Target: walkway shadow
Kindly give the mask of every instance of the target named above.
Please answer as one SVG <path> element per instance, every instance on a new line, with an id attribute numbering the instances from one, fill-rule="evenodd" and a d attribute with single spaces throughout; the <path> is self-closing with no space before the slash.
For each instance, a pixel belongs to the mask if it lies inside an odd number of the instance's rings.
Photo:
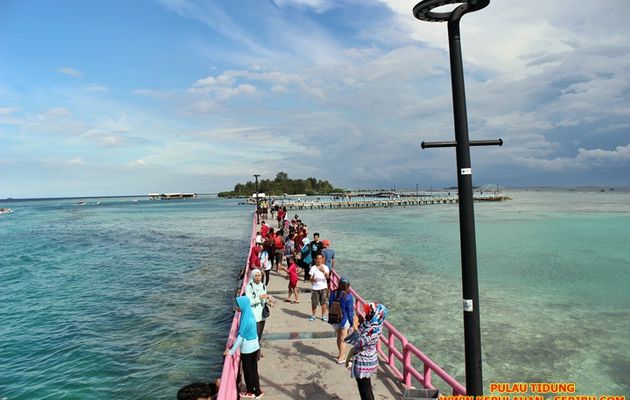
<path id="1" fill-rule="evenodd" d="M 293 342 L 293 347 L 301 354 L 306 354 L 322 358 L 324 359 L 325 364 L 321 366 L 328 368 L 333 356 L 327 352 L 323 351 L 317 347 L 311 346 L 299 341 Z"/>
<path id="2" fill-rule="evenodd" d="M 339 400 L 343 399 L 337 395 L 327 392 L 322 386 L 317 383 L 286 385 L 282 385 L 276 384 L 272 381 L 264 377 L 260 377 L 262 387 L 268 386 L 284 394 L 292 399 L 299 400 L 326 400 L 328 399 Z"/>
<path id="3" fill-rule="evenodd" d="M 285 308 L 282 309 L 283 312 L 292 316 L 301 318 L 306 319 L 310 317 L 310 314 L 305 313 L 297 310 Z"/>

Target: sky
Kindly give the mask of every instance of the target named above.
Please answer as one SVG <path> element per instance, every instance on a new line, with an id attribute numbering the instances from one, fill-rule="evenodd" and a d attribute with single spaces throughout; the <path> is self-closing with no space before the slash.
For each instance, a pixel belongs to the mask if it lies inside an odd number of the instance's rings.
<path id="1" fill-rule="evenodd" d="M 235 183 L 250 180 L 255 172 L 272 179 L 279 170 L 294 178 L 318 177 L 343 188 L 442 187 L 456 184 L 455 149 L 420 149 L 421 141 L 454 140 L 447 31 L 446 24 L 418 21 L 412 16 L 413 0 L 145 0 L 73 1 L 4 0 L 0 2 L 0 198 L 146 194 L 152 192 L 213 192 L 232 189 Z M 461 28 L 470 139 L 504 139 L 503 147 L 474 147 L 471 152 L 474 185 L 497 184 L 504 186 L 630 186 L 630 10 L 628 0 L 528 0 L 492 0 L 488 8 L 463 16 Z"/>

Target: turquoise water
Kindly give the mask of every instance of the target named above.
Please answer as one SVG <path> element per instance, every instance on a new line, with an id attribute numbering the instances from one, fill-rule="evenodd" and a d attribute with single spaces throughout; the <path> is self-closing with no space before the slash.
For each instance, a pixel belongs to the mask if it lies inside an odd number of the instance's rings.
<path id="1" fill-rule="evenodd" d="M 210 380 L 219 374 L 223 346 L 230 319 L 230 295 L 236 284 L 235 274 L 244 262 L 250 228 L 250 210 L 228 200 L 136 201 L 132 198 L 91 200 L 80 208 L 73 199 L 2 203 L 16 211 L 0 218 L 0 399 L 173 399 L 178 388 L 194 380 Z M 477 238 L 485 386 L 491 382 L 576 381 L 578 393 L 630 395 L 630 290 L 626 289 L 630 278 L 630 193 L 611 192 L 517 191 L 509 202 L 476 204 Z M 337 253 L 337 267 L 351 277 L 352 284 L 365 298 L 383 301 L 391 308 L 390 320 L 421 349 L 463 383 L 464 379 L 463 336 L 457 206 L 436 205 L 422 207 L 298 212 L 311 228 L 330 240 Z"/>
<path id="2" fill-rule="evenodd" d="M 476 203 L 475 208 L 477 239 L 484 383 L 487 391 L 489 382 L 576 382 L 578 393 L 630 395 L 630 246 L 630 193 L 547 191 L 543 192 L 520 191 L 510 193 L 515 200 L 499 203 Z M 324 238 L 331 238 L 338 255 L 338 268 L 351 277 L 352 284 L 365 298 L 383 301 L 392 309 L 390 319 L 410 340 L 461 382 L 465 382 L 458 214 L 457 206 L 438 205 L 425 207 L 300 212 L 306 220 L 317 220 L 312 229 L 319 230 Z"/>
<path id="3" fill-rule="evenodd" d="M 99 199 L 80 207 L 73 201 L 50 200 L 2 204 L 15 209 L 14 213 L 0 218 L 0 360 L 0 398 L 12 399 L 173 399 L 180 386 L 195 380 L 208 380 L 219 375 L 222 361 L 220 357 L 231 318 L 227 310 L 232 308 L 229 296 L 236 284 L 235 274 L 245 260 L 251 226 L 244 209 L 224 201 L 134 201 L 130 199 Z"/>

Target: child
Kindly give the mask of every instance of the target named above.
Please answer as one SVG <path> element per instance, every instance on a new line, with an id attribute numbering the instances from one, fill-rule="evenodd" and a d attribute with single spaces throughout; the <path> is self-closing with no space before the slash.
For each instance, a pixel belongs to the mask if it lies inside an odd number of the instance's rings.
<path id="1" fill-rule="evenodd" d="M 298 295 L 299 289 L 297 285 L 299 279 L 298 277 L 297 266 L 294 261 L 294 257 L 290 255 L 287 259 L 288 268 L 284 270 L 287 272 L 289 281 L 288 288 L 288 294 L 287 298 L 285 298 L 284 302 L 290 302 L 290 298 L 292 293 L 293 293 L 295 300 L 291 303 L 299 303 Z"/>

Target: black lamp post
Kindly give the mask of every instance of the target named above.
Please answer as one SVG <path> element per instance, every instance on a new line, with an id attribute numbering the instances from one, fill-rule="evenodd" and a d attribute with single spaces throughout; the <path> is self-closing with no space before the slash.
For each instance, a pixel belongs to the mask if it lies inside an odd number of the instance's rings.
<path id="1" fill-rule="evenodd" d="M 462 16 L 469 12 L 473 12 L 486 7 L 491 0 L 423 0 L 413 8 L 413 15 L 420 20 L 431 22 L 448 22 L 449 47 L 455 134 L 455 141 L 422 143 L 422 148 L 445 147 L 456 147 L 459 206 L 461 262 L 462 274 L 466 377 L 466 395 L 483 395 L 479 303 L 475 231 L 472 186 L 472 174 L 470 156 L 470 146 L 502 145 L 502 140 L 469 141 L 463 68 L 461 50 L 459 22 Z M 434 8 L 450 4 L 461 4 L 449 12 L 433 12 Z"/>
<path id="2" fill-rule="evenodd" d="M 259 224 L 260 224 L 260 220 L 259 216 L 260 212 L 259 205 L 259 197 L 258 180 L 258 176 L 259 178 L 260 174 L 254 174 L 253 176 L 255 177 L 256 195 L 256 223 Z"/>

